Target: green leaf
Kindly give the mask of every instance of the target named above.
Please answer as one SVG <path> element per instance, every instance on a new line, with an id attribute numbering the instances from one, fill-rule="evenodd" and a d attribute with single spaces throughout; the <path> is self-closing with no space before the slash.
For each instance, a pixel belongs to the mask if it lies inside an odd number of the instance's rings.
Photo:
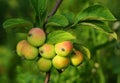
<path id="1" fill-rule="evenodd" d="M 20 32 L 18 31 L 24 31 L 29 30 L 32 26 L 33 28 L 33 24 L 30 22 L 23 19 L 15 18 L 17 19 L 10 19 L 6 20 L 3 24 L 3 28 L 11 30 L 10 29 Z"/>
<path id="2" fill-rule="evenodd" d="M 48 25 L 51 26 L 49 25 L 54 26 L 67 26 L 69 24 L 67 18 L 65 16 L 61 15 L 56 15 L 52 16 L 49 20 L 47 24 L 48 27 Z"/>
<path id="3" fill-rule="evenodd" d="M 100 29 L 105 31 L 109 33 L 113 32 L 107 23 L 108 22 L 100 21 L 87 21 L 85 22 L 81 22 L 80 24 L 88 23 L 91 24 L 98 26 Z M 97 28 L 96 28 L 96 29 L 100 30 Z M 95 28 L 94 26 L 93 28 Z"/>
<path id="4" fill-rule="evenodd" d="M 91 58 L 91 54 L 88 48 L 80 44 L 76 44 L 75 42 L 74 47 L 74 48 L 82 52 L 84 56 L 85 55 L 89 60 Z"/>
<path id="5" fill-rule="evenodd" d="M 31 0 L 32 5 L 35 11 L 35 15 L 36 13 L 35 18 L 35 26 L 37 26 L 42 27 L 43 25 L 43 23 L 46 17 L 47 11 L 46 13 L 47 7 L 47 0 Z"/>
<path id="6" fill-rule="evenodd" d="M 74 13 L 69 11 L 66 11 L 61 14 L 64 15 L 67 19 L 69 23 L 69 24 L 73 24 L 75 19 L 74 20 L 75 16 Z"/>
<path id="7" fill-rule="evenodd" d="M 47 1 L 45 0 L 31 0 L 32 5 L 35 10 L 37 15 L 40 15 L 40 18 L 42 16 L 46 9 L 46 5 Z"/>
<path id="8" fill-rule="evenodd" d="M 90 26 L 90 28 L 94 28 L 108 35 L 109 35 L 114 38 L 117 39 L 117 34 L 110 29 L 110 27 L 103 22 L 99 21 L 101 22 L 96 22 L 98 21 L 94 22 L 83 22 L 79 24 L 86 26 Z"/>
<path id="9" fill-rule="evenodd" d="M 36 12 L 38 11 L 38 0 L 31 0 L 32 5 Z"/>
<path id="10" fill-rule="evenodd" d="M 78 13 L 77 17 L 76 18 L 75 24 L 76 24 L 80 21 L 87 20 L 104 20 L 111 21 L 115 21 L 116 19 L 109 10 L 109 9 L 106 8 L 106 7 L 99 5 L 93 5 L 95 6 L 91 6 L 83 10 L 82 12 Z"/>
<path id="11" fill-rule="evenodd" d="M 46 9 L 46 7 L 47 1 L 45 0 L 38 0 L 38 12 L 41 17 L 44 13 Z"/>
<path id="12" fill-rule="evenodd" d="M 53 44 L 58 43 L 64 41 L 70 40 L 74 40 L 75 38 L 75 36 L 68 32 L 60 30 L 56 31 L 54 31 L 48 34 L 47 39 L 47 43 L 52 43 Z"/>

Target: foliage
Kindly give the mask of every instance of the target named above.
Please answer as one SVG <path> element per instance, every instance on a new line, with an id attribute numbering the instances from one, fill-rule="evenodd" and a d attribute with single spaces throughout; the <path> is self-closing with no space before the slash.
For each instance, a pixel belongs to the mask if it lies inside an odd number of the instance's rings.
<path id="1" fill-rule="evenodd" d="M 0 72 L 1 78 L 0 76 L 0 81 L 8 83 L 8 82 L 15 83 L 39 83 L 37 82 L 43 83 L 45 78 L 45 73 L 41 72 L 39 72 L 38 68 L 35 66 L 36 62 L 34 61 L 30 61 L 24 60 L 16 55 L 15 50 L 17 42 L 25 38 L 27 33 L 31 28 L 35 27 L 39 27 L 43 29 L 46 33 L 48 35 L 47 38 L 47 43 L 51 43 L 54 44 L 63 41 L 68 40 L 72 41 L 75 48 L 81 51 L 84 55 L 85 59 L 83 63 L 75 69 L 73 66 L 69 66 L 65 71 L 61 73 L 57 71 L 54 69 L 51 70 L 51 74 L 50 83 L 103 83 L 107 83 L 112 82 L 117 83 L 116 79 L 120 72 L 119 62 L 120 58 L 120 54 L 119 50 L 120 48 L 119 35 L 118 36 L 116 35 L 120 33 L 120 29 L 118 27 L 120 27 L 120 22 L 118 22 L 118 26 L 114 27 L 117 25 L 112 23 L 116 20 L 117 14 L 113 15 L 109 8 L 105 6 L 105 1 L 110 3 L 108 0 L 102 1 L 99 0 L 95 2 L 95 0 L 81 0 L 71 1 L 73 0 L 66 1 L 68 0 L 62 2 L 60 6 L 57 10 L 53 15 L 49 15 L 54 7 L 56 1 L 54 0 L 19 0 L 12 0 L 11 4 L 15 5 L 14 6 L 14 7 L 10 5 L 10 1 L 8 0 L 5 1 L 3 0 L 0 1 L 0 6 L 5 7 L 5 11 L 0 8 L 1 14 L 2 16 L 0 16 L 1 19 L 0 24 L 4 27 L 0 26 L 2 30 L 3 35 L 7 37 L 6 38 L 1 44 L 6 44 L 2 46 L 0 46 Z M 19 3 L 24 3 L 25 4 L 21 4 Z M 3 12 L 6 14 L 2 14 Z M 109 7 L 112 8 L 112 6 Z M 23 11 L 25 10 L 26 12 Z"/>

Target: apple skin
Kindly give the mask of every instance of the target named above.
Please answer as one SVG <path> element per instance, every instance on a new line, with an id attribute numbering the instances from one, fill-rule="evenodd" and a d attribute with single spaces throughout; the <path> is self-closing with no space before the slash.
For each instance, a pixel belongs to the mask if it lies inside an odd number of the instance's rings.
<path id="1" fill-rule="evenodd" d="M 72 52 L 73 46 L 71 42 L 69 41 L 65 41 L 63 42 L 57 43 L 55 46 L 55 51 L 58 55 L 63 56 L 67 56 Z"/>
<path id="2" fill-rule="evenodd" d="M 68 57 L 64 57 L 62 56 L 56 55 L 53 59 L 52 61 L 53 65 L 55 68 L 61 70 L 59 69 L 63 69 L 67 67 L 67 65 L 68 67 L 70 63 L 70 59 Z"/>
<path id="3" fill-rule="evenodd" d="M 39 67 L 40 71 L 45 72 L 47 72 L 51 69 L 52 65 L 52 61 L 50 59 L 46 59 L 42 57 L 42 58 L 39 59 L 37 65 L 38 63 L 38 69 Z"/>
<path id="4" fill-rule="evenodd" d="M 41 46 L 45 41 L 46 37 L 45 33 L 42 29 L 38 28 L 32 28 L 28 33 L 27 39 L 30 44 L 36 47 Z"/>
<path id="5" fill-rule="evenodd" d="M 52 59 L 56 54 L 55 52 L 55 48 L 53 44 L 45 44 L 39 48 L 39 52 L 41 56 L 48 59 Z"/>
<path id="6" fill-rule="evenodd" d="M 71 63 L 73 66 L 77 66 L 80 65 L 83 60 L 83 55 L 80 51 L 76 50 L 75 52 L 74 50 L 75 54 L 70 57 Z"/>
<path id="7" fill-rule="evenodd" d="M 21 48 L 21 52 L 24 57 L 29 60 L 35 59 L 38 55 L 38 49 L 27 42 L 26 44 L 23 44 L 25 45 Z"/>
<path id="8" fill-rule="evenodd" d="M 28 42 L 26 40 L 22 40 L 20 41 L 19 41 L 16 47 L 16 52 L 18 56 L 22 56 L 21 48 Z"/>

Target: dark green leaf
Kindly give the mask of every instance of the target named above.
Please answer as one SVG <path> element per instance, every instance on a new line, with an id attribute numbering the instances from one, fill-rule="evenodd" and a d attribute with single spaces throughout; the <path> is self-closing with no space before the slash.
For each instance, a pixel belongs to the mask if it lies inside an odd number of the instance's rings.
<path id="1" fill-rule="evenodd" d="M 35 11 L 37 12 L 38 10 L 38 0 L 31 0 L 32 5 Z"/>
<path id="2" fill-rule="evenodd" d="M 47 15 L 46 11 L 47 5 L 47 0 L 31 0 L 32 5 L 35 11 L 35 15 L 36 13 L 35 18 L 35 24 L 33 25 L 40 27 L 42 27 L 44 23 L 45 17 L 46 19 L 46 13 Z"/>
<path id="3" fill-rule="evenodd" d="M 33 28 L 33 24 L 30 22 L 23 19 L 22 19 L 16 18 L 18 19 L 10 19 L 6 20 L 3 24 L 3 28 L 7 29 L 11 29 L 16 31 L 17 29 L 18 33 L 20 29 L 24 31 L 25 30 L 29 30 L 32 26 Z"/>
<path id="4" fill-rule="evenodd" d="M 88 21 L 84 22 L 81 22 L 81 24 L 88 23 L 90 23 L 94 25 L 99 27 L 100 29 L 105 31 L 109 33 L 112 33 L 113 32 L 107 23 L 102 21 Z M 95 28 L 94 26 L 93 28 Z M 98 28 L 98 30 L 99 30 L 99 29 Z"/>
<path id="5" fill-rule="evenodd" d="M 38 12 L 40 16 L 42 16 L 46 9 L 46 3 L 48 2 L 46 0 L 38 0 Z M 42 18 L 42 17 L 41 18 Z"/>
<path id="6" fill-rule="evenodd" d="M 74 22 L 74 20 L 75 16 L 73 12 L 67 11 L 65 12 L 63 12 L 62 15 L 64 15 L 67 19 L 69 23 L 69 24 L 73 24 Z"/>
<path id="7" fill-rule="evenodd" d="M 51 17 L 48 22 L 47 27 L 48 25 L 55 26 L 67 26 L 68 25 L 68 21 L 66 17 L 62 15 L 55 15 Z"/>
<path id="8" fill-rule="evenodd" d="M 53 44 L 57 43 L 68 40 L 74 40 L 75 38 L 75 36 L 68 32 L 60 30 L 56 31 L 54 31 L 48 34 L 47 39 L 47 43 L 52 43 Z"/>
<path id="9" fill-rule="evenodd" d="M 116 19 L 109 10 L 109 9 L 106 8 L 106 7 L 99 5 L 93 5 L 95 6 L 91 6 L 82 11 L 83 12 L 78 13 L 78 14 L 76 18 L 75 24 L 76 24 L 80 21 L 87 20 L 102 20 L 115 21 Z"/>
<path id="10" fill-rule="evenodd" d="M 109 35 L 114 38 L 117 39 L 117 34 L 111 30 L 110 31 L 110 27 L 103 22 L 83 22 L 79 24 L 86 26 L 90 26 L 90 28 L 94 28 L 108 35 Z"/>
<path id="11" fill-rule="evenodd" d="M 75 49 L 80 50 L 89 60 L 91 58 L 91 54 L 88 48 L 80 44 L 76 44 L 75 42 L 74 47 Z"/>
<path id="12" fill-rule="evenodd" d="M 45 0 L 31 0 L 32 5 L 36 12 L 36 14 L 42 16 L 46 9 L 46 5 L 47 1 Z"/>

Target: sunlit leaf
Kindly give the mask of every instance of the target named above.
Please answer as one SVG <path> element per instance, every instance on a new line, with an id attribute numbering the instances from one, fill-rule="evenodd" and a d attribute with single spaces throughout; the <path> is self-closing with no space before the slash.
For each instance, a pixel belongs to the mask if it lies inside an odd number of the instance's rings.
<path id="1" fill-rule="evenodd" d="M 103 6 L 99 5 L 93 5 L 95 6 L 91 6 L 83 10 L 82 12 L 78 13 L 77 17 L 76 18 L 75 24 L 76 24 L 80 21 L 87 20 L 104 20 L 111 21 L 115 21 L 116 19 L 109 10 L 109 9 Z"/>
<path id="2" fill-rule="evenodd" d="M 47 41 L 47 43 L 52 43 L 53 44 L 57 43 L 68 40 L 74 40 L 75 38 L 75 36 L 68 32 L 60 30 L 56 31 L 54 31 L 48 34 Z"/>
<path id="3" fill-rule="evenodd" d="M 65 16 L 61 15 L 56 15 L 52 16 L 49 20 L 47 24 L 48 27 L 48 25 L 55 26 L 67 26 L 69 24 L 67 18 Z"/>

